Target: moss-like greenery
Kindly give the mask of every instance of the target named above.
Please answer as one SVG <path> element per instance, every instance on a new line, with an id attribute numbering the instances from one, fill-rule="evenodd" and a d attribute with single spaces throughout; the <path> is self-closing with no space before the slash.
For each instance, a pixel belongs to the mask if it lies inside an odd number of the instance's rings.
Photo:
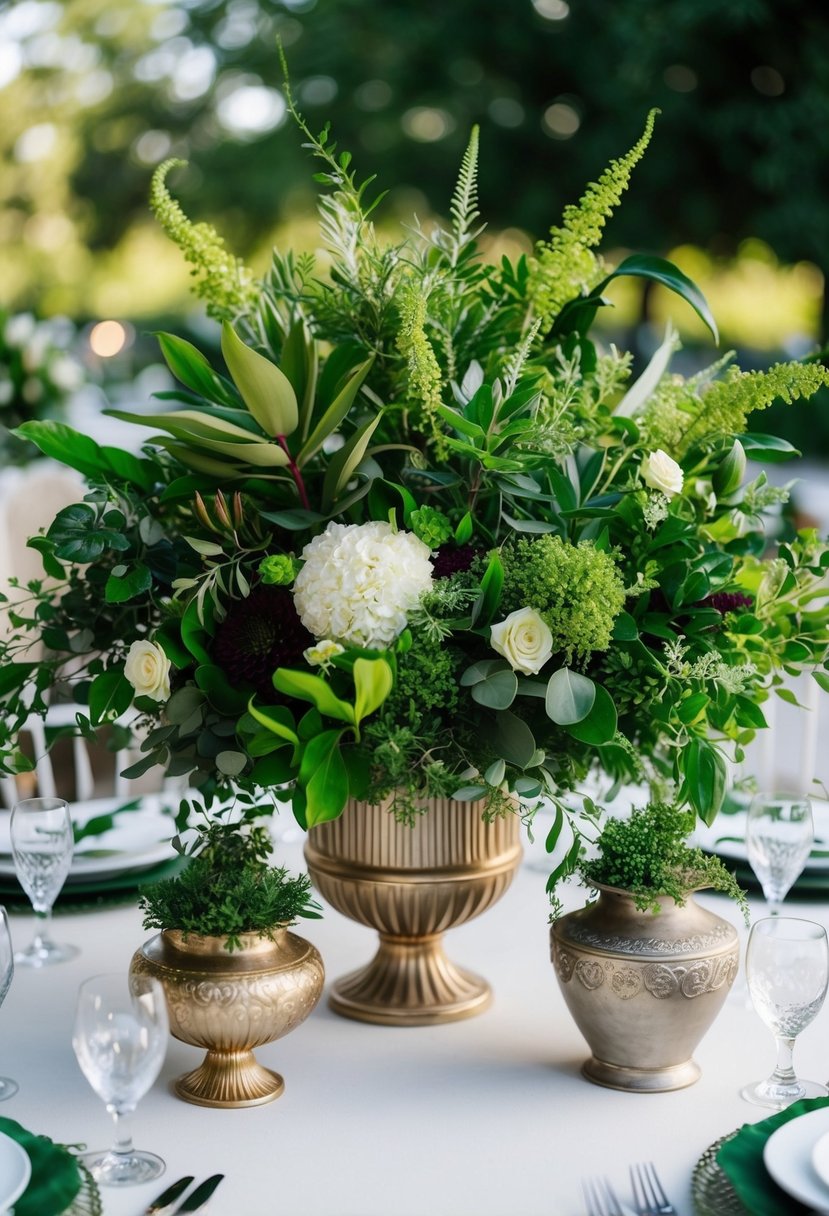
<path id="1" fill-rule="evenodd" d="M 502 608 L 508 612 L 528 606 L 539 612 L 553 633 L 553 652 L 563 653 L 568 664 L 575 656 L 584 662 L 593 652 L 608 650 L 614 623 L 624 604 L 625 598 L 624 584 L 613 557 L 586 540 L 575 545 L 547 533 L 531 540 L 521 539 L 503 552 L 505 572 Z"/>
<path id="2" fill-rule="evenodd" d="M 319 906 L 312 900 L 308 875 L 289 876 L 286 869 L 271 866 L 268 860 L 273 847 L 265 827 L 216 821 L 210 824 L 202 833 L 186 867 L 178 877 L 163 880 L 142 890 L 139 905 L 144 914 L 143 928 L 176 929 L 187 935 L 227 936 L 226 948 L 230 951 L 241 948 L 240 935 L 254 933 L 270 939 L 276 927 L 292 923 L 299 917 L 317 918 Z"/>
<path id="3" fill-rule="evenodd" d="M 631 894 L 637 907 L 643 910 L 659 911 L 658 896 L 668 896 L 681 906 L 692 891 L 703 888 L 711 888 L 730 896 L 737 901 L 748 924 L 748 907 L 745 894 L 719 858 L 705 855 L 700 849 L 688 847 L 686 840 L 695 823 L 694 813 L 680 810 L 663 803 L 654 802 L 633 811 L 628 819 L 611 818 L 606 821 L 598 840 L 599 856 L 580 865 L 580 876 L 587 886 L 599 884 L 623 889 Z"/>

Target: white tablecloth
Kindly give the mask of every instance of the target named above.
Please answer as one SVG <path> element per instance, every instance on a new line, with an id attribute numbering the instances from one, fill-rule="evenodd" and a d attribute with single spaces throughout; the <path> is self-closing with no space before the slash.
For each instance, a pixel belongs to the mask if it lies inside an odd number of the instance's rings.
<path id="1" fill-rule="evenodd" d="M 163 1181 L 104 1193 L 105 1216 L 139 1216 L 157 1192 L 182 1174 L 227 1174 L 208 1208 L 213 1216 L 582 1216 L 581 1177 L 604 1172 L 626 1193 L 628 1163 L 653 1159 L 681 1216 L 691 1216 L 690 1179 L 695 1161 L 712 1140 L 765 1113 L 739 1100 L 740 1085 L 769 1073 L 775 1060 L 772 1038 L 757 1016 L 732 996 L 696 1054 L 703 1078 L 689 1089 L 663 1095 L 630 1095 L 592 1086 L 579 1076 L 586 1048 L 564 1005 L 549 959 L 545 876 L 523 866 L 503 900 L 479 919 L 447 935 L 450 956 L 489 978 L 496 992 L 492 1009 L 477 1018 L 442 1027 L 398 1029 L 365 1025 L 335 1017 L 322 1002 L 310 1019 L 289 1037 L 257 1051 L 263 1063 L 283 1073 L 287 1087 L 282 1098 L 265 1107 L 223 1112 L 185 1104 L 173 1096 L 169 1082 L 199 1061 L 201 1052 L 171 1039 L 162 1075 L 138 1108 L 135 1141 L 168 1161 Z M 110 1143 L 110 1119 L 77 1067 L 70 1041 L 76 991 L 84 977 L 125 967 L 144 937 L 137 908 L 56 915 L 56 937 L 81 946 L 78 959 L 40 972 L 19 971 L 0 1014 L 0 1071 L 19 1080 L 20 1093 L 0 1106 L 0 1113 L 63 1142 L 85 1141 L 95 1149 Z M 324 920 L 298 926 L 321 950 L 330 979 L 362 963 L 373 953 L 373 933 L 329 910 Z M 829 1012 L 827 1007 L 801 1038 L 794 1061 L 802 1075 L 825 1081 L 829 1073 Z M 829 923 L 829 906 L 797 902 L 791 913 Z M 18 946 L 26 943 L 33 925 L 30 916 L 15 915 L 11 925 Z M 302 867 L 300 843 L 283 846 L 280 855 L 293 869 Z M 707 896 L 705 902 L 738 923 L 738 912 L 723 898 Z M 577 889 L 567 894 L 570 907 L 584 901 Z"/>

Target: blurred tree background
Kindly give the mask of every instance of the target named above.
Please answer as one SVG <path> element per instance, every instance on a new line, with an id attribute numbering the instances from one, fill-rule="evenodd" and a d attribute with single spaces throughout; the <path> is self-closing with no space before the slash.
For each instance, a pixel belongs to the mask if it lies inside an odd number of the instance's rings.
<path id="1" fill-rule="evenodd" d="M 0 10 L 0 139 L 5 167 L 0 192 L 1 306 L 67 313 L 82 322 L 111 317 L 146 327 L 189 309 L 186 269 L 148 215 L 146 200 L 151 169 L 170 154 L 191 162 L 172 182 L 188 214 L 217 224 L 235 250 L 263 269 L 273 242 L 314 248 L 312 166 L 286 113 L 275 40 L 282 37 L 300 106 L 313 126 L 331 120 L 340 147 L 352 149 L 360 174 L 378 173 L 378 187 L 391 191 L 380 212 L 389 226 L 445 210 L 472 123 L 482 127 L 481 199 L 493 253 L 530 248 L 608 162 L 634 142 L 652 105 L 662 109 L 655 139 L 611 227 L 605 249 L 633 249 L 670 255 L 706 289 L 728 345 L 738 345 L 746 366 L 809 351 L 826 336 L 829 317 L 823 273 L 829 263 L 829 26 L 821 0 L 480 0 L 429 6 L 410 0 L 19 0 Z M 616 322 L 643 351 L 668 308 L 658 289 L 643 300 L 634 284 L 616 295 Z M 703 340 L 692 314 L 672 305 L 687 343 Z"/>

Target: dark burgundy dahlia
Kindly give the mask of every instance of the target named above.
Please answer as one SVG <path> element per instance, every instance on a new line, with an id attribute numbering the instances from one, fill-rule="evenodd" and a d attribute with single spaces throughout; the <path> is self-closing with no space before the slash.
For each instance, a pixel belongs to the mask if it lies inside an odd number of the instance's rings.
<path id="1" fill-rule="evenodd" d="M 468 571 L 481 550 L 471 545 L 464 545 L 444 544 L 439 547 L 433 557 L 433 577 L 436 579 L 449 577 L 454 574 Z"/>
<path id="2" fill-rule="evenodd" d="M 702 606 L 712 608 L 724 615 L 730 612 L 738 612 L 748 610 L 753 607 L 753 598 L 741 593 L 718 592 L 711 595 L 702 601 Z"/>
<path id="3" fill-rule="evenodd" d="M 273 702 L 280 699 L 273 688 L 272 677 L 277 667 L 302 665 L 302 652 L 314 644 L 314 638 L 302 624 L 295 608 L 292 593 L 287 587 L 260 585 L 254 587 L 247 599 L 232 602 L 225 618 L 217 627 L 212 648 L 213 656 L 234 686 L 249 682 L 263 700 Z"/>

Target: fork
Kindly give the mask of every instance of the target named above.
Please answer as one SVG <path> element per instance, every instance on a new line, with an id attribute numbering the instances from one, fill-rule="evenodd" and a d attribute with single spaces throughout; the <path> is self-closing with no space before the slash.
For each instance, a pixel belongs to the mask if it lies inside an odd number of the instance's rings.
<path id="1" fill-rule="evenodd" d="M 602 1177 L 597 1177 L 581 1181 L 586 1204 L 588 1216 L 625 1216 L 616 1195 L 607 1179 Z"/>
<path id="2" fill-rule="evenodd" d="M 635 1208 L 637 1216 L 677 1216 L 676 1209 L 670 1202 L 662 1186 L 653 1163 L 651 1162 L 629 1167 Z"/>

